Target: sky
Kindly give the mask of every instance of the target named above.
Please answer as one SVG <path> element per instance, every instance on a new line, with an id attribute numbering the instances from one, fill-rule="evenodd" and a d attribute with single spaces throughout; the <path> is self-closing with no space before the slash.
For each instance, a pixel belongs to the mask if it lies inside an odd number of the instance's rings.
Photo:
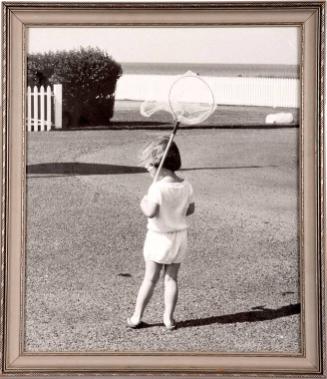
<path id="1" fill-rule="evenodd" d="M 202 63 L 279 64 L 299 64 L 300 48 L 300 29 L 295 26 L 289 27 L 222 27 L 218 28 L 198 27 L 194 28 L 158 27 L 143 28 L 139 27 L 126 28 L 111 27 L 107 28 L 103 27 L 65 28 L 60 27 L 52 28 L 29 28 L 27 43 L 29 53 L 62 50 L 67 50 L 90 46 L 99 48 L 106 51 L 118 62 L 156 62 L 160 63 L 169 62 L 179 63 L 183 62 Z"/>

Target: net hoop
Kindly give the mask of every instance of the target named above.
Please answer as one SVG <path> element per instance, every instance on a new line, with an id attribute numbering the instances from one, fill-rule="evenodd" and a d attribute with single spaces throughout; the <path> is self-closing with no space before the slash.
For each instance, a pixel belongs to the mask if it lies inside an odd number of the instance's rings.
<path id="1" fill-rule="evenodd" d="M 185 125 L 191 125 L 198 124 L 203 122 L 211 115 L 212 115 L 216 108 L 215 98 L 213 92 L 208 84 L 202 77 L 191 71 L 187 71 L 186 73 L 180 76 L 174 81 L 170 87 L 168 95 L 168 104 L 170 111 L 173 116 L 175 122 L 178 122 Z M 210 105 L 207 110 L 202 112 L 198 117 L 192 119 L 181 114 L 177 114 L 172 101 L 172 94 L 177 85 L 184 79 L 187 78 L 197 79 L 202 82 L 206 88 L 211 99 Z"/>

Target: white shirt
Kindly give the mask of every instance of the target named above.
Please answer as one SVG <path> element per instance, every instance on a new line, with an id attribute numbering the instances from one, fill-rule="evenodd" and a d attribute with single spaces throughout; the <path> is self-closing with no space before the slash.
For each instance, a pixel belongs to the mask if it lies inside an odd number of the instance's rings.
<path id="1" fill-rule="evenodd" d="M 158 232 L 173 232 L 187 229 L 188 227 L 186 220 L 186 213 L 189 206 L 193 201 L 193 189 L 190 183 L 185 180 L 181 182 L 169 182 L 163 179 L 151 185 L 148 192 L 148 200 L 159 205 L 159 213 L 157 216 L 148 219 L 147 229 Z"/>

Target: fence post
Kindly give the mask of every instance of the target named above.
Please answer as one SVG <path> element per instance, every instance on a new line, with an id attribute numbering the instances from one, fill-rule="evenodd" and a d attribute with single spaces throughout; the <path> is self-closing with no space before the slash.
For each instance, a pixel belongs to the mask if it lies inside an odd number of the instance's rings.
<path id="1" fill-rule="evenodd" d="M 57 129 L 61 129 L 62 127 L 62 85 L 60 84 L 56 84 L 53 86 L 54 100 L 54 116 L 55 114 L 54 120 L 55 128 Z"/>
<path id="2" fill-rule="evenodd" d="M 44 86 L 41 86 L 40 91 L 40 131 L 44 131 L 45 127 L 45 103 L 44 99 L 45 95 Z"/>
<path id="3" fill-rule="evenodd" d="M 47 97 L 46 95 L 47 99 L 46 123 L 46 130 L 49 131 L 51 130 L 51 87 L 49 86 L 47 86 L 47 92 L 46 90 Z"/>
<path id="4" fill-rule="evenodd" d="M 31 100 L 32 94 L 30 85 L 29 87 L 28 85 L 27 94 L 27 129 L 29 132 L 32 131 L 32 105 Z"/>
<path id="5" fill-rule="evenodd" d="M 33 95 L 33 104 L 34 106 L 32 120 L 33 118 L 33 131 L 38 131 L 38 112 L 39 114 L 38 107 L 38 90 L 37 86 L 34 86 Z"/>

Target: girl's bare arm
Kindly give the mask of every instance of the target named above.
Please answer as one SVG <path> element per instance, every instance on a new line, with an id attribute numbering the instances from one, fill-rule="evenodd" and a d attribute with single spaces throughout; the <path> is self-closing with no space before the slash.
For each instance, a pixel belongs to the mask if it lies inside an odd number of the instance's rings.
<path id="1" fill-rule="evenodd" d="M 140 206 L 143 213 L 146 217 L 151 218 L 155 217 L 158 214 L 159 210 L 159 205 L 149 200 L 148 199 L 145 195 L 141 201 Z"/>

